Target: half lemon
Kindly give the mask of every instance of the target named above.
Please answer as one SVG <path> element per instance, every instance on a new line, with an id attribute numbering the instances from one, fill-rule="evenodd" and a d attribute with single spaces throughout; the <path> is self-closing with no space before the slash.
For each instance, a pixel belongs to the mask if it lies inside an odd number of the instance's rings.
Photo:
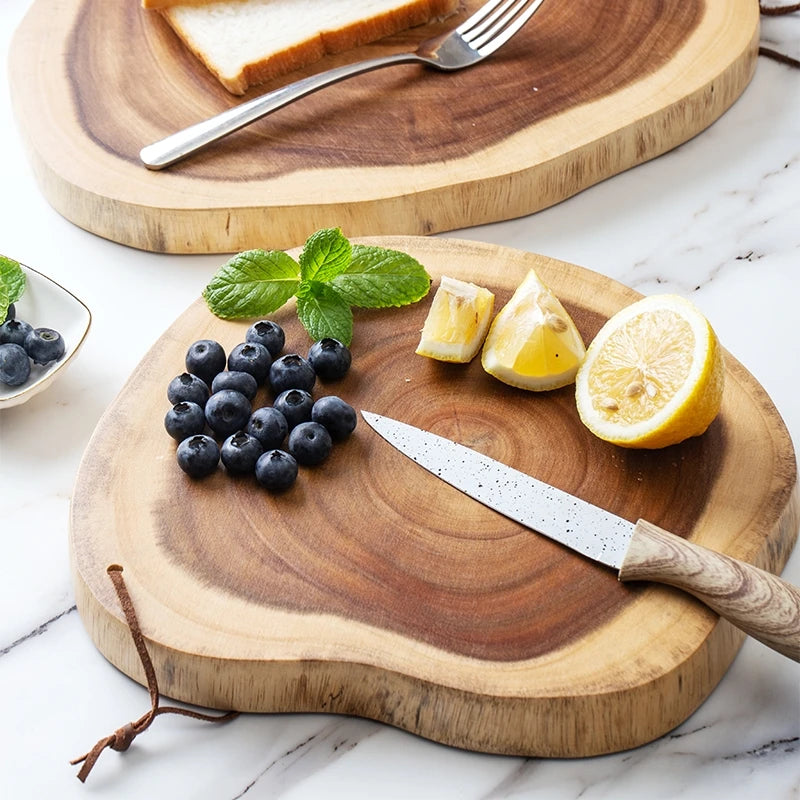
<path id="1" fill-rule="evenodd" d="M 643 299 L 621 310 L 609 319 L 592 342 L 576 378 L 576 402 L 581 421 L 599 438 L 629 448 L 662 448 L 704 433 L 719 411 L 722 400 L 725 370 L 722 348 L 709 322 L 691 302 L 677 295 L 654 295 Z"/>
<path id="2" fill-rule="evenodd" d="M 463 363 L 469 362 L 481 348 L 492 318 L 494 303 L 494 294 L 487 289 L 458 279 L 442 276 L 427 316 L 416 353 L 428 357 L 443 361 Z"/>
<path id="3" fill-rule="evenodd" d="M 572 383 L 586 352 L 583 340 L 572 319 L 556 296 L 539 278 L 532 269 L 516 290 L 513 296 L 497 315 L 487 335 L 482 354 L 482 364 L 487 373 L 512 386 L 535 391 L 545 391 L 561 387 Z"/>

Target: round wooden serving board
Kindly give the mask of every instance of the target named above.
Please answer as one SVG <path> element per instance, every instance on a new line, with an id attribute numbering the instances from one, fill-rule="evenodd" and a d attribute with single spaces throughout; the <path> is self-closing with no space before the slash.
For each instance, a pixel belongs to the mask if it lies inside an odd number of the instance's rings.
<path id="1" fill-rule="evenodd" d="M 326 711 L 374 718 L 441 742 L 482 751 L 547 756 L 582 756 L 624 749 L 652 740 L 682 722 L 711 692 L 737 651 L 743 635 L 685 594 L 656 585 L 622 585 L 611 570 L 594 564 L 471 500 L 412 463 L 362 423 L 321 467 L 302 468 L 296 485 L 284 495 L 269 495 L 250 478 L 234 479 L 222 469 L 205 481 L 188 480 L 175 463 L 175 445 L 163 428 L 168 380 L 183 371 L 184 351 L 196 338 L 217 338 L 228 350 L 243 340 L 247 324 L 221 321 L 198 299 L 155 344 L 98 425 L 80 467 L 71 510 L 71 550 L 78 608 L 94 642 L 111 662 L 140 682 L 145 678 L 105 569 L 121 564 L 164 694 L 195 704 L 248 711 Z M 432 295 L 411 307 L 356 314 L 352 370 L 341 383 L 316 387 L 315 394 L 339 394 L 356 408 L 383 413 L 453 438 L 634 521 L 640 516 L 714 549 L 779 572 L 793 547 L 798 527 L 795 456 L 788 432 L 765 392 L 742 366 L 729 356 L 723 410 L 704 436 L 658 452 L 626 451 L 593 438 L 577 418 L 572 388 L 540 394 L 513 389 L 484 374 L 478 359 L 468 365 L 441 364 L 413 353 Z M 414 237 L 367 240 L 413 254 L 435 278 L 444 274 L 491 284 L 500 307 L 532 267 L 562 299 L 588 343 L 606 318 L 639 295 L 598 274 L 545 257 L 484 244 Z M 310 341 L 288 306 L 274 316 L 287 330 L 287 351 L 305 352 Z"/>
<path id="2" fill-rule="evenodd" d="M 444 74 L 413 65 L 384 69 L 336 85 L 262 120 L 164 172 L 150 172 L 139 162 L 138 151 L 145 145 L 243 101 L 227 93 L 181 43 L 161 17 L 132 0 L 111 3 L 106 0 L 36 0 L 13 38 L 9 68 L 13 105 L 40 185 L 49 202 L 73 223 L 115 241 L 148 250 L 168 252 L 233 252 L 254 247 L 287 248 L 304 239 L 309 230 L 339 226 L 350 236 L 431 233 L 521 216 L 550 206 L 602 180 L 659 155 L 704 130 L 739 97 L 755 71 L 760 16 L 756 0 L 665 0 L 657 3 L 623 0 L 547 2 L 529 25 L 490 60 L 463 72 Z M 338 64 L 415 48 L 420 40 L 454 26 L 483 1 L 465 0 L 458 16 L 333 57 L 248 93 L 247 98 Z"/>

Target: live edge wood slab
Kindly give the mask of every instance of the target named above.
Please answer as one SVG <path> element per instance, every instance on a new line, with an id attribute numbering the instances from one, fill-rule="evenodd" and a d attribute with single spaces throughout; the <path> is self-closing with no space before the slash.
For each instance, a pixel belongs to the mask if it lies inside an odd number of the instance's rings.
<path id="1" fill-rule="evenodd" d="M 320 468 L 303 468 L 294 488 L 274 497 L 248 479 L 233 479 L 223 471 L 195 483 L 175 464 L 175 446 L 163 429 L 167 382 L 182 371 L 185 350 L 197 338 L 214 337 L 228 349 L 242 341 L 248 323 L 221 322 L 198 299 L 154 345 L 101 420 L 80 465 L 72 504 L 70 545 L 78 609 L 95 644 L 112 663 L 141 683 L 145 677 L 105 569 L 120 563 L 165 695 L 205 706 L 256 712 L 335 712 L 379 720 L 440 742 L 480 751 L 545 756 L 585 756 L 630 748 L 652 740 L 685 720 L 718 684 L 744 636 L 690 596 L 665 586 L 619 583 L 613 571 L 582 558 L 471 500 L 412 463 L 362 423 Z M 352 370 L 342 382 L 318 387 L 316 394 L 339 394 L 354 406 L 391 416 L 452 438 L 631 520 L 643 518 L 690 540 L 777 573 L 790 555 L 800 522 L 795 456 L 789 434 L 765 391 L 733 357 L 727 356 L 727 380 L 722 411 L 705 435 L 657 452 L 626 451 L 592 437 L 577 418 L 572 388 L 537 395 L 508 387 L 484 373 L 479 363 L 449 366 L 413 354 L 431 297 L 406 308 L 356 314 Z M 588 342 L 607 317 L 639 295 L 596 273 L 534 254 L 477 243 L 414 237 L 371 240 L 413 254 L 430 272 L 475 280 L 494 289 L 500 307 L 532 266 L 557 292 Z M 289 306 L 274 316 L 287 330 L 287 351 L 304 352 L 310 342 Z M 271 402 L 264 389 L 257 402 Z"/>
<path id="2" fill-rule="evenodd" d="M 159 174 L 148 171 L 138 159 L 141 147 L 243 101 L 227 93 L 186 49 L 156 12 L 143 10 L 135 0 L 112 2 L 105 0 L 36 0 L 12 41 L 9 70 L 13 105 L 37 179 L 47 200 L 71 222 L 109 239 L 146 250 L 177 253 L 233 252 L 254 247 L 289 248 L 318 228 L 340 226 L 348 236 L 431 233 L 517 217 L 548 207 L 598 182 L 668 151 L 708 127 L 739 97 L 752 76 L 757 58 L 759 16 L 757 0 L 665 0 L 657 2 L 575 0 L 546 2 L 529 25 L 491 59 L 465 72 L 442 74 L 416 66 L 393 67 L 355 78 L 302 100 Z M 415 47 L 420 40 L 454 26 L 483 1 L 467 0 L 456 17 L 333 57 L 248 93 L 245 99 L 331 66 Z"/>

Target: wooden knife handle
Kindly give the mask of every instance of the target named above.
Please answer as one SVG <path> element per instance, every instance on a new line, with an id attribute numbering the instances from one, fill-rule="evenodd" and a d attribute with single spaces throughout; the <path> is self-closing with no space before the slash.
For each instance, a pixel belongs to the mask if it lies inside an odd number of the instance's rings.
<path id="1" fill-rule="evenodd" d="M 619 572 L 621 581 L 644 580 L 671 585 L 692 594 L 721 616 L 751 636 L 796 661 L 800 661 L 800 590 L 776 576 L 749 564 L 689 542 L 644 520 L 639 520 L 635 527 L 631 543 Z"/>

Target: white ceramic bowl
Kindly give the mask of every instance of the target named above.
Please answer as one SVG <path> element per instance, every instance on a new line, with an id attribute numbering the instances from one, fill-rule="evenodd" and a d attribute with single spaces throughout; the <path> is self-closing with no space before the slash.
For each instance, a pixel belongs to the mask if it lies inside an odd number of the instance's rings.
<path id="1" fill-rule="evenodd" d="M 43 366 L 32 364 L 30 378 L 22 386 L 10 386 L 0 383 L 0 409 L 21 404 L 45 389 L 59 376 L 74 357 L 83 343 L 91 324 L 91 314 L 87 306 L 73 294 L 41 273 L 22 264 L 27 280 L 25 292 L 15 305 L 17 318 L 26 321 L 34 327 L 47 327 L 57 330 L 63 337 L 66 348 L 65 354 L 59 361 Z"/>

